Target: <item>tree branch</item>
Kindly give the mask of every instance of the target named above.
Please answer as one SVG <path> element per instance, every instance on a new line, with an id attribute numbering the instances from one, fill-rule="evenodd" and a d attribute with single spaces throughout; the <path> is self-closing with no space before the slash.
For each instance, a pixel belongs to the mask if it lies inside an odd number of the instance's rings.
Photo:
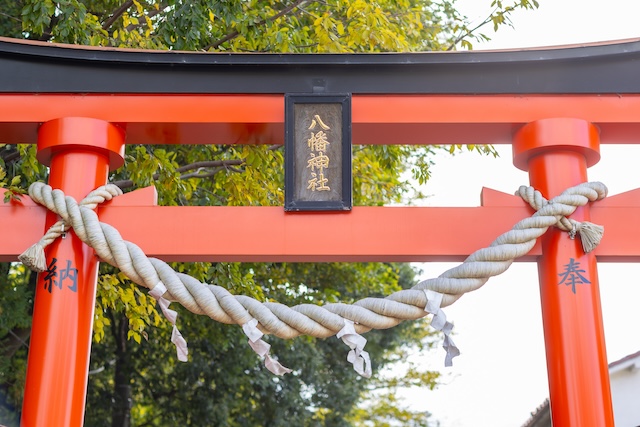
<path id="1" fill-rule="evenodd" d="M 296 0 L 295 2 L 281 10 L 274 15 L 265 19 L 256 22 L 253 26 L 259 26 L 275 20 L 291 12 L 298 7 L 308 0 Z M 203 50 L 207 51 L 210 49 L 216 49 L 222 44 L 235 38 L 240 35 L 237 30 L 232 30 L 220 39 L 211 43 L 203 48 Z"/>
<path id="2" fill-rule="evenodd" d="M 115 341 L 116 341 L 116 346 L 118 342 L 118 329 L 115 317 L 112 312 L 111 310 L 106 310 L 106 314 L 110 320 L 110 326 L 111 332 Z"/>
<path id="3" fill-rule="evenodd" d="M 486 25 L 491 22 L 494 15 L 498 10 L 497 8 L 491 12 L 487 18 L 475 27 L 469 30 L 457 37 L 447 49 L 448 52 L 454 49 L 456 44 L 460 42 L 465 38 L 469 36 L 482 27 Z M 504 13 L 508 13 L 514 10 L 512 7 L 506 8 Z"/>
<path id="4" fill-rule="evenodd" d="M 139 24 L 130 24 L 126 27 L 126 31 L 130 32 L 138 28 L 144 27 L 147 25 L 146 20 L 139 20 Z M 151 18 L 155 16 L 161 12 L 160 10 L 153 10 L 146 14 L 147 18 Z"/>
<path id="5" fill-rule="evenodd" d="M 48 27 L 38 39 L 38 41 L 48 41 L 53 37 L 52 30 L 53 32 L 53 27 L 58 23 L 59 19 L 56 15 L 52 16 Z"/>
<path id="6" fill-rule="evenodd" d="M 9 330 L 9 336 L 5 338 L 2 342 L 2 357 L 8 359 L 12 357 L 17 351 L 20 347 L 25 346 L 28 350 L 29 346 L 26 341 L 29 339 L 31 328 L 17 328 L 13 330 Z"/>
<path id="7" fill-rule="evenodd" d="M 180 179 L 197 178 L 204 178 L 213 176 L 219 171 L 228 169 L 237 172 L 243 172 L 240 170 L 232 166 L 240 166 L 245 163 L 245 159 L 229 159 L 231 160 L 205 161 L 196 162 L 179 167 L 175 170 L 181 173 L 200 169 L 211 168 L 215 168 L 211 171 L 208 171 L 204 173 L 198 172 L 188 173 L 180 175 Z M 120 180 L 112 182 L 123 190 L 134 186 L 133 180 Z M 161 175 L 157 173 L 152 176 L 152 180 L 157 180 Z"/>
<path id="8" fill-rule="evenodd" d="M 1 12 L 0 11 L 0 15 L 4 16 L 12 20 L 16 21 L 20 23 L 23 21 L 19 19 L 8 14 Z"/>
<path id="9" fill-rule="evenodd" d="M 164 10 L 167 6 L 166 2 L 159 5 L 158 9 L 154 9 L 146 13 L 146 17 L 151 18 L 152 18 L 157 15 L 164 11 Z M 146 26 L 146 19 L 144 20 L 139 20 L 139 24 L 131 24 L 126 27 L 126 30 L 130 32 L 131 31 L 138 28 Z"/>
<path id="10" fill-rule="evenodd" d="M 88 375 L 94 375 L 102 372 L 106 370 L 107 366 L 108 365 L 112 366 L 113 365 L 116 363 L 116 359 L 112 359 L 108 361 L 107 364 L 104 364 L 98 368 L 91 370 L 88 371 Z"/>
<path id="11" fill-rule="evenodd" d="M 13 147 L 9 146 L 7 146 L 2 149 L 0 149 L 0 157 L 5 163 L 5 165 L 20 159 L 20 154 L 18 150 Z"/>
<path id="12" fill-rule="evenodd" d="M 233 159 L 229 160 L 207 161 L 201 161 L 181 166 L 176 169 L 177 172 L 184 172 L 196 169 L 212 167 L 216 167 L 237 166 L 244 164 L 245 160 L 243 159 Z"/>
<path id="13" fill-rule="evenodd" d="M 216 173 L 226 168 L 222 167 L 217 167 L 210 171 L 205 173 L 195 172 L 190 173 L 182 175 L 181 175 L 180 179 L 199 178 L 206 178 L 214 176 Z"/>
<path id="14" fill-rule="evenodd" d="M 102 30 L 108 30 L 120 17 L 123 13 L 133 5 L 133 0 L 127 0 L 118 8 L 111 14 L 110 18 L 105 21 L 102 26 Z"/>

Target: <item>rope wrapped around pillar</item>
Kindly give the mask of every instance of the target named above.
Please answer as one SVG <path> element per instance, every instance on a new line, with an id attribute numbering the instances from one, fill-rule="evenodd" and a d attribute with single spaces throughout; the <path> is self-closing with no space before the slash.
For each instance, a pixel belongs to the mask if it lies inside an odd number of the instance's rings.
<path id="1" fill-rule="evenodd" d="M 442 308 L 450 305 L 466 293 L 480 288 L 489 278 L 504 273 L 516 258 L 526 255 L 549 227 L 555 226 L 570 233 L 584 230 L 588 237 L 590 250 L 598 244 L 603 228 L 589 224 L 581 224 L 567 218 L 580 206 L 605 198 L 608 189 L 601 182 L 579 184 L 548 201 L 531 187 L 521 187 L 517 193 L 538 211 L 519 222 L 509 231 L 501 235 L 488 247 L 474 252 L 461 264 L 445 272 L 438 277 L 422 281 L 410 289 L 396 292 L 384 298 L 364 298 L 352 304 L 336 303 L 322 306 L 303 304 L 291 307 L 271 302 L 262 303 L 252 298 L 240 295 L 234 296 L 220 286 L 202 283 L 192 277 L 175 271 L 162 260 L 147 257 L 138 246 L 123 239 L 115 228 L 100 221 L 94 211 L 95 203 L 78 203 L 71 197 L 42 183 L 33 183 L 28 191 L 33 200 L 60 216 L 65 230 L 71 227 L 82 241 L 93 248 L 100 259 L 119 269 L 134 282 L 149 289 L 165 311 L 168 302 L 178 302 L 193 313 L 205 315 L 221 323 L 242 325 L 254 346 L 259 339 L 254 327 L 262 333 L 287 339 L 302 335 L 324 338 L 339 335 L 351 349 L 349 360 L 362 375 L 370 376 L 369 355 L 362 349 L 366 340 L 358 335 L 373 329 L 384 329 L 392 327 L 405 320 L 415 320 L 433 313 L 432 326 L 445 333 L 446 365 L 459 353 L 450 336 L 453 325 L 447 321 Z M 46 268 L 46 264 L 34 265 L 34 254 L 53 240 L 49 237 L 43 239 L 19 257 L 25 264 L 37 269 Z M 109 200 L 122 191 L 114 185 L 106 185 L 91 193 L 92 200 Z M 275 361 L 269 357 L 267 347 L 259 346 L 269 366 Z M 175 344 L 186 360 L 186 344 L 181 342 Z M 280 374 L 289 370 L 278 364 L 271 371 Z M 594 228 L 598 232 L 588 234 Z"/>

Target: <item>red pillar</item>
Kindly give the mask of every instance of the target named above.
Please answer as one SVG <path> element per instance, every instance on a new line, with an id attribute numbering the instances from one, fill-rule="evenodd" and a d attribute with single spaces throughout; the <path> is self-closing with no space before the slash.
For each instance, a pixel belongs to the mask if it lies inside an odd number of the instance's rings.
<path id="1" fill-rule="evenodd" d="M 579 239 L 571 240 L 567 233 L 554 228 L 545 233 L 542 243 L 542 255 L 538 261 L 552 420 L 554 426 L 571 427 L 614 427 L 595 254 L 584 254 Z M 530 123 L 516 133 L 514 143 L 514 164 L 524 170 L 528 170 L 531 184 L 549 200 L 568 188 L 587 181 L 587 168 L 600 161 L 598 128 L 586 121 L 574 119 L 546 119 Z M 589 221 L 589 205 L 578 209 L 570 218 L 580 221 Z"/>
<path id="2" fill-rule="evenodd" d="M 75 427 L 83 425 L 98 268 L 98 263 L 92 249 L 83 244 L 72 231 L 46 248 L 46 257 L 49 270 L 40 274 L 37 283 L 22 416 L 22 426 L 34 427 L 49 426 Z M 100 120 L 76 117 L 57 119 L 44 123 L 38 131 L 38 160 L 50 167 L 49 183 L 54 189 L 58 188 L 79 201 L 92 190 L 106 183 L 109 170 L 123 165 L 124 132 L 114 125 Z M 56 222 L 57 216 L 49 211 L 46 224 L 47 229 Z"/>

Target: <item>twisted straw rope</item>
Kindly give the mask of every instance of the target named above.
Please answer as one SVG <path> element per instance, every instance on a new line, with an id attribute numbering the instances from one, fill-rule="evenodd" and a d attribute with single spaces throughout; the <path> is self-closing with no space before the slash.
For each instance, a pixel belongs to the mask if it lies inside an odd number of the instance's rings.
<path id="1" fill-rule="evenodd" d="M 453 303 L 465 293 L 480 288 L 489 278 L 504 273 L 515 259 L 528 253 L 542 234 L 552 225 L 570 231 L 583 225 L 567 218 L 578 207 L 605 197 L 608 190 L 601 182 L 579 184 L 549 201 L 531 187 L 520 187 L 518 194 L 538 210 L 533 216 L 520 221 L 509 231 L 501 235 L 488 247 L 474 252 L 460 265 L 444 272 L 439 277 L 422 281 L 410 289 L 396 292 L 384 298 L 365 298 L 352 304 L 337 303 L 320 306 L 305 304 L 289 307 L 279 303 L 269 302 L 262 303 L 250 297 L 231 294 L 220 286 L 204 284 L 189 276 L 175 271 L 162 260 L 147 257 L 137 245 L 124 240 L 115 228 L 100 221 L 92 209 L 100 199 L 108 200 L 121 192 L 119 188 L 111 184 L 98 188 L 90 194 L 92 202 L 78 204 L 72 197 L 41 183 L 32 184 L 28 192 L 33 200 L 59 215 L 66 230 L 70 225 L 82 241 L 93 248 L 100 259 L 120 269 L 134 282 L 151 290 L 162 284 L 167 287 L 163 297 L 170 301 L 177 301 L 193 313 L 206 315 L 218 322 L 243 325 L 255 318 L 259 321 L 258 328 L 264 333 L 287 339 L 304 334 L 320 338 L 336 335 L 345 327 L 345 319 L 355 322 L 356 333 L 393 327 L 402 321 L 419 319 L 429 314 L 425 309 L 428 303 L 426 290 L 444 294 L 440 306 L 445 307 Z M 37 245 L 52 241 L 55 229 L 50 236 L 41 240 Z M 30 264 L 28 257 L 23 262 Z"/>

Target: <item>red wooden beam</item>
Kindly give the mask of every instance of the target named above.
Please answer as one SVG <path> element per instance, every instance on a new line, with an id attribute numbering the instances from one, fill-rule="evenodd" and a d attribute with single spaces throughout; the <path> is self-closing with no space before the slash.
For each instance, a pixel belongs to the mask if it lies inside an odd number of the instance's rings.
<path id="1" fill-rule="evenodd" d="M 518 197 L 491 190 L 483 190 L 483 207 L 355 207 L 351 213 L 285 213 L 281 207 L 152 207 L 154 194 L 150 188 L 123 195 L 98 210 L 101 220 L 116 227 L 124 238 L 139 245 L 147 255 L 170 261 L 324 261 L 461 261 L 473 251 L 489 245 L 496 237 L 533 212 Z M 595 202 L 591 208 L 592 222 L 605 226 L 605 237 L 595 253 L 601 261 L 640 262 L 640 228 L 634 220 L 640 216 L 640 189 Z M 0 261 L 15 261 L 20 253 L 41 237 L 44 229 L 45 208 L 34 205 L 27 196 L 21 204 L 0 204 L 0 222 L 4 239 L 0 248 Z M 532 261 L 542 253 L 538 244 L 522 261 Z"/>
<path id="2" fill-rule="evenodd" d="M 513 131 L 525 123 L 549 117 L 565 117 L 570 110 L 572 117 L 595 123 L 601 129 L 601 143 L 635 143 L 640 130 L 640 95 L 605 95 L 595 96 L 573 95 L 478 95 L 473 97 L 449 95 L 354 95 L 352 101 L 353 144 L 511 144 Z M 284 100 L 283 95 L 83 95 L 1 94 L 0 99 L 0 143 L 35 143 L 39 124 L 61 117 L 89 117 L 120 124 L 127 129 L 127 144 L 224 144 L 247 143 L 283 144 Z"/>

